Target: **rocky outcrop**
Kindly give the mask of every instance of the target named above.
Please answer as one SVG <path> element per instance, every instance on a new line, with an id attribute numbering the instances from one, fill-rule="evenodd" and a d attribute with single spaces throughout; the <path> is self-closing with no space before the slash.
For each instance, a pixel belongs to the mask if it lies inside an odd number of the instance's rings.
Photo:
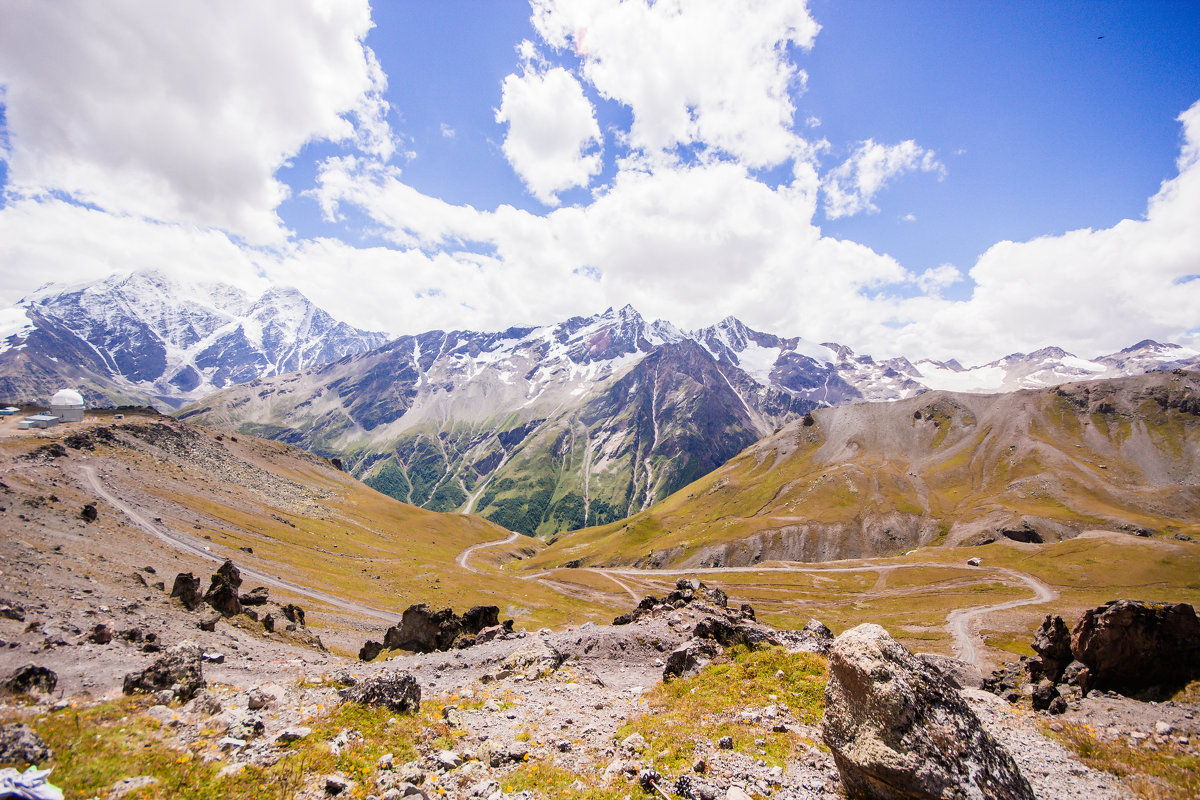
<path id="1" fill-rule="evenodd" d="M 401 671 L 392 671 L 363 681 L 338 693 L 343 700 L 370 706 L 384 706 L 398 713 L 416 713 L 420 710 L 421 694 L 420 686 L 411 674 Z"/>
<path id="2" fill-rule="evenodd" d="M 183 702 L 189 701 L 201 689 L 206 686 L 202 668 L 202 652 L 200 647 L 192 642 L 186 642 L 170 649 L 148 667 L 140 672 L 130 673 L 124 676 L 123 689 L 125 694 L 170 690 L 176 698 Z"/>
<path id="3" fill-rule="evenodd" d="M 715 642 L 707 640 L 692 640 L 672 652 L 668 657 L 664 667 L 662 680 L 667 683 L 678 678 L 685 678 L 696 674 L 709 664 L 721 651 Z"/>
<path id="4" fill-rule="evenodd" d="M 987 800 L 1033 800 L 1033 792 L 1010 755 L 990 736 L 953 686 L 936 671 L 901 646 L 879 625 L 861 625 L 839 636 L 830 650 L 830 679 L 825 692 L 826 706 L 822 737 L 831 750 L 848 796 L 884 800 L 913 800 L 917 798 L 983 798 Z"/>
<path id="5" fill-rule="evenodd" d="M 1087 689 L 1103 689 L 1132 694 L 1148 690 L 1179 687 L 1200 676 L 1200 621 L 1191 605 L 1184 603 L 1153 603 L 1121 599 L 1085 612 L 1071 632 L 1071 654 L 1089 670 L 1084 683 Z"/>
<path id="6" fill-rule="evenodd" d="M 450 607 L 435 611 L 425 603 L 412 605 L 405 610 L 399 623 L 386 631 L 382 645 L 387 649 L 397 649 L 423 653 L 450 650 L 460 636 L 473 636 L 488 628 L 498 625 L 499 608 L 495 606 L 474 606 L 460 618 Z"/>
<path id="7" fill-rule="evenodd" d="M 1062 618 L 1057 615 L 1046 615 L 1032 643 L 1032 647 L 1040 656 L 1043 673 L 1051 682 L 1056 683 L 1061 679 L 1064 669 L 1072 661 L 1071 634 Z"/>
<path id="8" fill-rule="evenodd" d="M 28 694 L 34 691 L 49 693 L 53 692 L 57 684 L 58 679 L 56 673 L 44 667 L 33 664 L 27 664 L 11 672 L 0 684 L 0 688 L 14 694 Z"/>
<path id="9" fill-rule="evenodd" d="M 239 597 L 239 589 L 242 582 L 240 571 L 231 560 L 226 560 L 211 579 L 209 588 L 204 597 L 204 601 L 225 617 L 231 617 L 243 612 Z"/>
<path id="10" fill-rule="evenodd" d="M 976 689 L 982 688 L 984 677 L 980 669 L 976 666 L 958 659 L 938 654 L 918 653 L 917 657 L 936 670 L 953 686 L 957 689 L 971 688 Z"/>
<path id="11" fill-rule="evenodd" d="M 178 599 L 189 610 L 196 610 L 204 601 L 204 597 L 200 590 L 200 580 L 190 573 L 177 573 L 170 596 Z"/>

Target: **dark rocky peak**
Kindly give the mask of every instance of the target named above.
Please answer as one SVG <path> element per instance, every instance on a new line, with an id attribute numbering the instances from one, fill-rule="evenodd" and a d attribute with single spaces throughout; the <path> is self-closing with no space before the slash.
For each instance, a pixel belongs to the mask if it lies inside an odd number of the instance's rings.
<path id="1" fill-rule="evenodd" d="M 1178 345 L 1171 343 L 1160 343 L 1151 339 L 1144 339 L 1129 347 L 1127 347 L 1119 351 L 1120 354 L 1132 354 L 1144 350 L 1149 350 L 1157 352 L 1174 349 L 1178 350 L 1182 348 Z"/>
<path id="2" fill-rule="evenodd" d="M 571 333 L 565 342 L 569 347 L 566 355 L 575 363 L 586 364 L 596 361 L 608 361 L 634 352 L 649 352 L 658 344 L 644 318 L 629 304 L 616 312 L 611 308 L 591 319 Z"/>
<path id="3" fill-rule="evenodd" d="M 1059 347 L 1050 346 L 1039 349 L 1023 357 L 1031 361 L 1037 361 L 1056 360 L 1075 356 Z M 1016 356 L 1010 356 L 1011 359 Z"/>

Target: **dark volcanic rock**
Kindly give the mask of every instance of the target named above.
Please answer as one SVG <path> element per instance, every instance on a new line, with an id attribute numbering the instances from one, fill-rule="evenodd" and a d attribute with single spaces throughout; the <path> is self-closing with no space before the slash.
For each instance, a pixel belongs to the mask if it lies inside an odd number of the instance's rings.
<path id="1" fill-rule="evenodd" d="M 53 752 L 33 729 L 24 724 L 15 723 L 0 726 L 0 763 L 27 765 L 39 765 L 54 758 Z"/>
<path id="2" fill-rule="evenodd" d="M 98 511 L 94 503 L 88 503 L 83 506 L 80 513 L 81 518 L 90 523 L 96 521 L 98 517 Z"/>
<path id="3" fill-rule="evenodd" d="M 462 620 L 448 608 L 435 612 L 425 603 L 413 605 L 406 609 L 399 624 L 388 629 L 385 634 L 384 645 L 389 649 L 400 649 L 423 653 L 450 649 L 454 640 L 463 631 Z"/>
<path id="4" fill-rule="evenodd" d="M 1169 689 L 1181 686 L 1200 675 L 1200 621 L 1191 605 L 1183 603 L 1154 603 L 1121 599 L 1085 612 L 1071 633 L 1071 651 L 1075 658 L 1087 667 L 1086 688 L 1111 690 L 1123 693 L 1136 693 L 1152 689 Z"/>
<path id="5" fill-rule="evenodd" d="M 377 642 L 369 639 L 362 647 L 359 652 L 358 656 L 360 660 L 368 662 L 373 660 L 384 650 L 384 646 L 381 642 Z"/>
<path id="6" fill-rule="evenodd" d="M 202 650 L 194 643 L 188 642 L 173 647 L 143 671 L 126 675 L 123 684 L 123 693 L 152 692 L 170 689 L 180 701 L 186 702 L 191 699 L 197 691 L 205 687 L 202 668 Z"/>
<path id="7" fill-rule="evenodd" d="M 716 617 L 708 617 L 698 622 L 693 631 L 694 636 L 701 639 L 712 639 L 725 647 L 744 645 L 752 649 L 766 645 L 779 643 L 767 630 L 758 626 L 740 622 L 735 623 Z"/>
<path id="8" fill-rule="evenodd" d="M 252 589 L 249 593 L 244 593 L 239 596 L 239 602 L 244 606 L 254 606 L 265 605 L 269 599 L 269 593 L 267 587 L 259 586 Z"/>
<path id="9" fill-rule="evenodd" d="M 1071 644 L 1071 633 L 1059 615 L 1047 615 L 1043 621 L 1031 646 L 1040 656 L 1044 675 L 1053 683 L 1060 682 L 1065 667 L 1072 661 Z"/>
<path id="10" fill-rule="evenodd" d="M 57 677 L 56 673 L 44 667 L 33 664 L 26 664 L 9 674 L 0 685 L 5 690 L 14 694 L 27 694 L 34 690 L 48 693 L 53 692 L 57 685 Z"/>
<path id="11" fill-rule="evenodd" d="M 231 560 L 226 560 L 216 573 L 212 576 L 209 589 L 204 596 L 204 601 L 224 616 L 229 617 L 234 616 L 242 612 L 238 591 L 242 582 L 240 572 Z"/>
<path id="12" fill-rule="evenodd" d="M 464 631 L 470 634 L 476 634 L 485 628 L 491 627 L 499 624 L 499 608 L 495 606 L 475 606 L 463 614 L 461 623 Z"/>
<path id="13" fill-rule="evenodd" d="M 294 624 L 301 626 L 305 626 L 305 612 L 303 608 L 293 604 L 287 604 L 281 607 L 281 612 L 285 618 Z"/>
<path id="14" fill-rule="evenodd" d="M 399 713 L 415 713 L 420 710 L 421 692 L 420 687 L 415 678 L 409 673 L 400 671 L 391 671 L 366 680 L 352 687 L 339 691 L 339 695 L 345 700 L 371 706 L 384 706 Z"/>
<path id="15" fill-rule="evenodd" d="M 200 591 L 200 580 L 190 573 L 180 573 L 176 575 L 170 597 L 179 599 L 188 610 L 194 610 L 202 604 L 204 599 Z M 135 572 L 135 576 L 144 583 L 144 579 Z"/>
<path id="16" fill-rule="evenodd" d="M 848 796 L 884 800 L 913 800 L 919 798 L 983 798 L 987 800 L 1034 800 L 1033 791 L 1006 750 L 990 736 L 956 690 L 938 672 L 908 652 L 878 625 L 861 625 L 837 637 L 830 651 L 830 679 L 827 685 L 823 737 L 832 752 Z"/>

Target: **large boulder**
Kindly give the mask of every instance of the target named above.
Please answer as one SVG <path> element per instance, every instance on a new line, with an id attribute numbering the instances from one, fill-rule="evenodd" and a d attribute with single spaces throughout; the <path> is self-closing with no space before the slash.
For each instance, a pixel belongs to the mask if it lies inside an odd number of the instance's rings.
<path id="1" fill-rule="evenodd" d="M 1047 615 L 1036 634 L 1031 646 L 1040 656 L 1043 673 L 1051 682 L 1056 683 L 1061 679 L 1063 671 L 1072 660 L 1071 643 L 1071 634 L 1062 618 L 1057 615 Z"/>
<path id="2" fill-rule="evenodd" d="M 8 675 L 0 684 L 0 688 L 15 694 L 28 694 L 34 691 L 49 693 L 53 692 L 57 685 L 57 674 L 50 669 L 34 664 L 27 664 L 18 668 Z"/>
<path id="3" fill-rule="evenodd" d="M 463 630 L 462 620 L 453 613 L 452 609 L 448 608 L 435 612 L 426 604 L 422 603 L 413 605 L 406 609 L 399 624 L 388 629 L 385 634 L 384 646 L 389 649 L 400 649 L 422 653 L 445 650 L 450 648 L 454 640 Z"/>
<path id="4" fill-rule="evenodd" d="M 1089 670 L 1084 683 L 1087 689 L 1101 689 L 1133 694 L 1153 689 L 1172 689 L 1200 676 L 1200 621 L 1191 605 L 1184 603 L 1154 603 L 1123 599 L 1109 602 L 1097 608 L 1086 611 L 1071 632 L 1071 653 Z"/>
<path id="5" fill-rule="evenodd" d="M 743 645 L 751 649 L 772 644 L 779 644 L 776 638 L 764 628 L 753 623 L 740 621 L 736 622 L 714 616 L 710 616 L 699 621 L 693 629 L 693 635 L 700 639 L 712 639 L 724 647 Z"/>
<path id="6" fill-rule="evenodd" d="M 0 763 L 28 765 L 39 765 L 54 758 L 53 752 L 33 729 L 20 722 L 0 726 Z"/>
<path id="7" fill-rule="evenodd" d="M 171 598 L 178 598 L 188 610 L 195 610 L 203 603 L 204 597 L 200 590 L 200 579 L 190 573 L 180 573 L 175 577 L 171 593 Z M 140 577 L 135 572 L 135 576 Z"/>
<path id="8" fill-rule="evenodd" d="M 205 687 L 202 666 L 202 650 L 195 642 L 185 642 L 168 650 L 148 667 L 140 672 L 125 674 L 122 691 L 127 694 L 142 692 L 155 692 L 167 689 L 171 690 L 180 701 L 187 702 L 201 689 Z"/>
<path id="9" fill-rule="evenodd" d="M 212 576 L 209 589 L 204 596 L 204 601 L 225 617 L 231 617 L 241 613 L 243 609 L 239 597 L 239 591 L 242 581 L 239 570 L 231 560 L 226 560 L 216 573 Z"/>
<path id="10" fill-rule="evenodd" d="M 420 710 L 421 692 L 419 684 L 410 673 L 401 671 L 390 671 L 363 681 L 346 689 L 340 690 L 339 694 L 343 700 L 370 706 L 384 706 L 398 713 L 416 713 Z"/>
<path id="11" fill-rule="evenodd" d="M 1010 755 L 984 729 L 962 697 L 942 675 L 896 642 L 881 626 L 868 624 L 853 628 L 836 639 L 830 650 L 830 679 L 826 688 L 823 739 L 830 748 L 849 797 L 877 800 L 916 800 L 922 798 L 980 798 L 984 800 L 1034 800 L 1033 792 Z"/>

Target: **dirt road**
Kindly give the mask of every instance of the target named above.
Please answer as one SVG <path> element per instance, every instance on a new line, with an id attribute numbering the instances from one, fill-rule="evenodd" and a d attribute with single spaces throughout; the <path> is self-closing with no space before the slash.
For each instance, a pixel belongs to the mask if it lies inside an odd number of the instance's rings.
<path id="1" fill-rule="evenodd" d="M 113 507 L 122 513 L 141 529 L 174 548 L 194 556 L 219 564 L 223 563 L 225 558 L 212 552 L 192 537 L 162 528 L 145 517 L 128 504 L 118 498 L 103 485 L 94 466 L 81 464 L 80 468 L 94 492 Z M 239 566 L 242 576 L 348 612 L 359 614 L 392 623 L 398 619 L 398 612 L 390 612 L 353 602 L 268 575 L 252 568 Z"/>

